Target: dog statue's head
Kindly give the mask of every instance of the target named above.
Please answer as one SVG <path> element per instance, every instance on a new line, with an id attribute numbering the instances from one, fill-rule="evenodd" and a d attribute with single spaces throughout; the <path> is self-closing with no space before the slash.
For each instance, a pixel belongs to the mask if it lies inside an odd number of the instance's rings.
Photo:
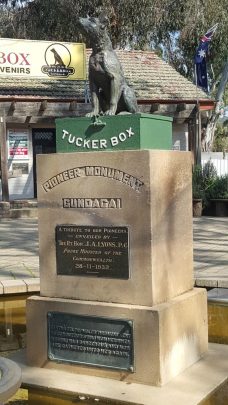
<path id="1" fill-rule="evenodd" d="M 107 17 L 108 16 L 102 15 L 98 17 L 100 18 L 91 17 L 81 18 L 80 16 L 79 20 L 79 24 L 83 29 L 83 30 L 88 37 L 88 38 L 97 40 L 98 38 L 103 36 L 106 28 L 109 22 L 109 21 Z"/>

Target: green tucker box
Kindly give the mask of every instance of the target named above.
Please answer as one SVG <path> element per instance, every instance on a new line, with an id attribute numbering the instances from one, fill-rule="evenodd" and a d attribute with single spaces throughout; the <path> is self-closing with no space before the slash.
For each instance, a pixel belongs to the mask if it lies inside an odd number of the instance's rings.
<path id="1" fill-rule="evenodd" d="M 138 114 L 131 114 L 112 116 L 102 116 L 96 119 L 93 118 L 83 117 L 56 119 L 56 152 L 77 152 L 115 150 L 154 149 L 159 149 L 168 150 L 172 149 L 172 118 L 163 116 L 137 113 Z"/>

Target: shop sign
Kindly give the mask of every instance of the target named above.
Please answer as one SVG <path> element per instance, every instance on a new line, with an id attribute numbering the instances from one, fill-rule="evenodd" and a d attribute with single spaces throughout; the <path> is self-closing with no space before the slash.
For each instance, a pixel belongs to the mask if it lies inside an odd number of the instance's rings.
<path id="1" fill-rule="evenodd" d="M 6 76 L 15 77 L 22 76 L 26 78 L 54 79 L 75 80 L 86 80 L 85 54 L 85 44 L 81 43 L 49 42 L 51 41 L 38 41 L 14 39 L 0 39 L 0 76 Z"/>
<path id="2" fill-rule="evenodd" d="M 29 158 L 28 153 L 28 132 L 23 130 L 21 131 L 9 130 L 8 133 L 8 158 L 11 159 L 27 159 Z"/>

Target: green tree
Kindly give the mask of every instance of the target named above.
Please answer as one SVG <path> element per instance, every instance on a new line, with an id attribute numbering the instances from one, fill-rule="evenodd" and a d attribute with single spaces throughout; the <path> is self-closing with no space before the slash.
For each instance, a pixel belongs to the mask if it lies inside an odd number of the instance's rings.
<path id="1" fill-rule="evenodd" d="M 14 36 L 32 39 L 77 40 L 81 37 L 77 24 L 78 16 L 95 15 L 104 10 L 110 18 L 110 32 L 114 45 L 122 48 L 126 46 L 143 49 L 148 46 L 153 49 L 161 48 L 164 57 L 180 71 L 192 79 L 193 69 L 193 57 L 200 38 L 212 25 L 219 22 L 219 27 L 210 45 L 210 61 L 213 66 L 213 73 L 211 77 L 215 83 L 219 80 L 224 63 L 228 56 L 228 0 L 219 1 L 209 0 L 156 0 L 141 0 L 140 7 L 138 1 L 133 0 L 38 0 L 10 1 L 4 0 L 0 2 L 4 10 L 10 11 L 10 21 L 14 28 Z M 5 27 L 1 24 L 0 33 L 9 36 Z"/>

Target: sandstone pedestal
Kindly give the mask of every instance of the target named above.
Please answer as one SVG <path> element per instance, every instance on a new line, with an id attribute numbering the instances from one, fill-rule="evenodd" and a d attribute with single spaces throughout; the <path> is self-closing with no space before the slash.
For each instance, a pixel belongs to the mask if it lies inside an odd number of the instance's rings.
<path id="1" fill-rule="evenodd" d="M 41 295 L 48 296 L 152 306 L 188 291 L 193 287 L 193 257 L 191 167 L 191 154 L 182 152 L 152 151 L 129 151 L 42 155 L 38 157 L 39 242 L 40 256 Z M 61 225 L 67 225 L 65 233 Z M 90 262 L 90 255 L 95 261 Z"/>
<path id="2" fill-rule="evenodd" d="M 163 385 L 200 358 L 207 349 L 207 300 L 204 290 L 193 290 L 191 157 L 189 153 L 169 151 L 142 151 L 107 152 L 43 155 L 38 157 L 38 181 L 41 296 L 28 299 L 27 323 L 28 333 L 28 365 L 69 370 L 78 374 L 84 374 L 152 385 Z"/>
<path id="3" fill-rule="evenodd" d="M 183 294 L 167 303 L 149 307 L 130 305 L 110 304 L 104 303 L 41 297 L 33 297 L 28 299 L 28 323 L 38 325 L 40 328 L 28 328 L 28 365 L 38 367 L 56 367 L 81 374 L 86 374 L 115 379 L 127 382 L 135 382 L 153 385 L 163 385 L 182 371 L 197 361 L 207 349 L 207 315 L 205 309 L 205 291 L 201 289 L 194 289 L 193 291 Z M 86 364 L 78 365 L 73 363 L 74 344 L 78 338 L 78 333 L 70 334 L 68 326 L 62 341 L 63 332 L 55 333 L 55 341 L 72 355 L 68 365 L 57 366 L 52 360 L 52 356 L 48 358 L 47 320 L 48 314 L 57 312 L 85 316 L 99 317 L 109 320 L 115 319 L 132 321 L 133 327 L 133 346 L 132 365 L 129 370 L 115 370 L 110 368 L 90 367 Z M 112 338 L 108 342 L 102 346 L 115 351 L 125 348 L 124 343 L 118 344 L 118 348 L 113 349 Z M 63 351 L 57 349 L 54 353 L 60 356 Z M 93 350 L 97 350 L 97 355 L 100 346 L 93 346 Z M 36 350 L 31 342 L 36 341 Z M 118 355 L 120 360 L 122 355 Z"/>

